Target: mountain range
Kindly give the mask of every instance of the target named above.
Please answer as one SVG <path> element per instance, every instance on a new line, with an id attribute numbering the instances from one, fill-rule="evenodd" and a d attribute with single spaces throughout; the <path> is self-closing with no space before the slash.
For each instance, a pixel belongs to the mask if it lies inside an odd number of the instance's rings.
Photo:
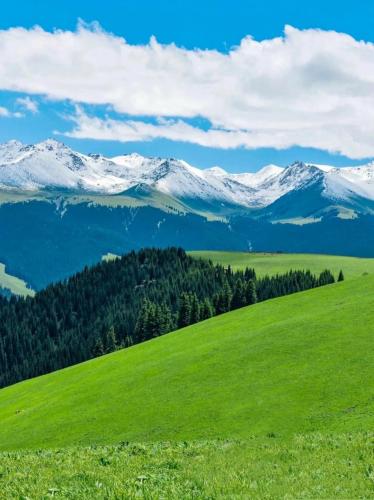
<path id="1" fill-rule="evenodd" d="M 74 151 L 62 143 L 52 139 L 34 145 L 25 145 L 17 141 L 11 141 L 0 146 L 0 190 L 5 191 L 19 191 L 30 193 L 62 190 L 77 194 L 116 195 L 128 195 L 134 197 L 155 191 L 177 200 L 193 210 L 206 210 L 216 214 L 249 212 L 274 221 L 291 221 L 305 217 L 310 222 L 334 210 L 338 217 L 355 217 L 358 213 L 370 214 L 374 213 L 374 163 L 356 167 L 337 168 L 324 165 L 314 165 L 298 161 L 285 168 L 270 164 L 253 173 L 229 173 L 217 166 L 203 170 L 190 165 L 185 161 L 172 158 L 144 157 L 135 153 L 109 158 L 95 154 L 87 155 Z"/>
<path id="2" fill-rule="evenodd" d="M 199 169 L 181 160 L 170 158 L 149 158 L 134 154 L 113 157 L 75 152 L 61 142 L 50 139 L 38 144 L 28 146 L 14 140 L 0 146 L 0 261 L 8 274 L 22 279 L 33 289 L 37 290 L 97 262 L 108 253 L 120 255 L 130 250 L 145 247 L 181 246 L 188 250 L 221 250 L 323 253 L 374 257 L 374 163 L 355 167 L 338 168 L 324 165 L 315 165 L 298 161 L 284 168 L 276 165 L 268 165 L 256 172 L 229 173 L 219 167 Z"/>

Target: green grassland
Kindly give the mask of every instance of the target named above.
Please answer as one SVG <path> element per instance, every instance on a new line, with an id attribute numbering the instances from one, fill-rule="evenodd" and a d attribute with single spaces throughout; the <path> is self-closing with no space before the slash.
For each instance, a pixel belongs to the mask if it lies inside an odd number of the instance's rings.
<path id="1" fill-rule="evenodd" d="M 232 252 L 210 251 L 191 251 L 190 254 L 195 257 L 199 257 L 209 259 L 216 263 L 226 266 L 230 265 L 235 270 L 247 267 L 253 267 L 259 276 L 268 274 L 272 275 L 286 272 L 291 269 L 310 269 L 312 273 L 319 273 L 326 268 L 331 270 L 336 276 L 341 268 L 342 269 L 346 279 L 355 278 L 367 274 L 374 274 L 374 259 L 370 258 L 361 258 L 330 255 L 306 254 L 266 253 Z"/>
<path id="2" fill-rule="evenodd" d="M 0 453 L 0 497 L 8 499 L 36 499 L 53 497 L 75 499 L 170 498 L 183 499 L 246 498 L 260 499 L 287 498 L 342 498 L 372 498 L 374 491 L 374 458 L 373 443 L 374 435 L 358 433 L 341 435 L 317 434 L 293 437 L 285 442 L 275 437 L 254 438 L 243 441 L 212 441 L 140 444 L 136 443 L 121 443 L 117 445 L 47 451 Z"/>
<path id="3" fill-rule="evenodd" d="M 142 344 L 0 390 L 0 498 L 34 499 L 54 497 L 80 499 L 103 498 L 249 498 L 262 499 L 285 498 L 372 498 L 374 494 L 374 352 L 374 265 L 370 259 L 304 255 L 200 252 L 193 253 L 236 268 L 252 266 L 261 274 L 272 274 L 300 267 L 318 272 L 327 267 L 336 273 L 341 267 L 348 279 L 343 282 L 267 301 L 222 315 Z"/>
<path id="4" fill-rule="evenodd" d="M 21 296 L 33 296 L 34 292 L 32 289 L 28 288 L 26 283 L 22 280 L 14 276 L 7 274 L 5 268 L 4 264 L 0 263 L 0 287 L 10 291 L 14 294 Z"/>
<path id="5" fill-rule="evenodd" d="M 121 440 L 146 441 L 240 438 L 271 433 L 282 436 L 320 431 L 334 431 L 345 432 L 373 430 L 374 394 L 374 351 L 372 347 L 374 327 L 374 275 L 352 280 L 264 302 L 211 319 L 145 343 L 78 365 L 0 390 L 0 448 L 4 450 L 74 445 L 107 444 Z"/>

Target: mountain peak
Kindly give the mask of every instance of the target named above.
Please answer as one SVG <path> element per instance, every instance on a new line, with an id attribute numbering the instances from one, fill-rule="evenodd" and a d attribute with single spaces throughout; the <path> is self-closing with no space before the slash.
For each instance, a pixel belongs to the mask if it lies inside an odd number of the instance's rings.
<path id="1" fill-rule="evenodd" d="M 38 143 L 34 146 L 38 149 L 50 150 L 61 149 L 70 149 L 64 143 L 57 140 L 53 138 L 49 138 L 44 141 Z"/>
<path id="2" fill-rule="evenodd" d="M 215 175 L 227 175 L 227 172 L 222 168 L 218 166 L 215 166 L 207 169 L 205 169 L 205 172 L 214 174 Z"/>
<path id="3" fill-rule="evenodd" d="M 293 162 L 286 168 L 303 169 L 305 169 L 311 167 L 313 167 L 313 165 L 304 163 L 303 161 L 297 160 Z"/>
<path id="4" fill-rule="evenodd" d="M 274 175 L 277 175 L 284 171 L 284 168 L 276 165 L 274 164 L 268 164 L 270 165 L 266 165 L 256 172 L 255 173 L 254 175 L 258 178 L 266 177 L 267 178 Z"/>
<path id="5" fill-rule="evenodd" d="M 12 147 L 16 146 L 17 147 L 22 147 L 23 145 L 23 143 L 17 140 L 13 139 L 1 145 L 3 147 L 8 147 L 6 146 Z"/>
<path id="6" fill-rule="evenodd" d="M 305 163 L 301 161 L 295 161 L 284 169 L 284 174 L 288 176 L 288 175 L 293 176 L 304 176 L 308 177 L 316 175 L 322 176 L 325 171 L 312 164 Z"/>
<path id="7" fill-rule="evenodd" d="M 146 158 L 141 155 L 137 153 L 131 153 L 129 154 L 124 154 L 109 158 L 110 160 L 111 161 L 118 165 L 123 166 L 130 168 L 133 167 L 137 167 L 147 160 L 147 158 Z"/>

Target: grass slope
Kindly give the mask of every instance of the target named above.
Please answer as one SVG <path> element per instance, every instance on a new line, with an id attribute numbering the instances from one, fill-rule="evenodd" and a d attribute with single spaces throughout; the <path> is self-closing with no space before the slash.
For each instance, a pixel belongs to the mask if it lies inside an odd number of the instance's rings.
<path id="1" fill-rule="evenodd" d="M 0 263 L 0 287 L 11 291 L 13 294 L 21 296 L 33 296 L 34 292 L 32 289 L 28 288 L 26 283 L 22 280 L 14 276 L 7 274 L 5 268 L 4 264 Z"/>
<path id="2" fill-rule="evenodd" d="M 192 256 L 210 259 L 214 262 L 226 266 L 230 265 L 235 270 L 247 267 L 254 267 L 259 276 L 267 274 L 272 275 L 286 272 L 291 269 L 309 269 L 314 273 L 319 273 L 328 267 L 336 276 L 341 268 L 344 272 L 346 279 L 348 279 L 368 274 L 374 274 L 374 259 L 370 258 L 363 258 L 329 255 L 307 254 L 259 253 L 237 252 L 207 251 L 194 251 L 189 252 Z"/>
<path id="3" fill-rule="evenodd" d="M 74 444 L 110 443 L 121 441 L 191 440 L 214 438 L 246 438 L 251 435 L 274 433 L 279 436 L 320 431 L 360 431 L 373 429 L 374 395 L 374 352 L 372 348 L 374 328 L 374 275 L 365 277 L 269 301 L 223 315 L 140 345 L 0 390 L 0 449 L 10 449 L 64 446 Z"/>

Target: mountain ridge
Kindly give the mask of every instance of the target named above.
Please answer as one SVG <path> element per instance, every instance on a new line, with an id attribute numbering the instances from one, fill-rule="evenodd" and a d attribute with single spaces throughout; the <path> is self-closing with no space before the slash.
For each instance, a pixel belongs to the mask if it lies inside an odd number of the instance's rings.
<path id="1" fill-rule="evenodd" d="M 262 211 L 289 193 L 307 189 L 320 182 L 319 197 L 323 199 L 323 205 L 333 205 L 342 204 L 361 213 L 373 213 L 372 202 L 374 202 L 374 162 L 362 166 L 338 168 L 326 165 L 317 165 L 297 161 L 286 167 L 267 165 L 256 172 L 238 173 L 229 173 L 218 166 L 202 170 L 176 158 L 145 157 L 135 153 L 117 156 L 112 158 L 97 154 L 84 154 L 74 151 L 64 144 L 53 139 L 49 139 L 34 145 L 24 145 L 16 140 L 0 145 L 0 190 L 7 191 L 11 190 L 33 192 L 40 190 L 63 189 L 70 191 L 108 195 L 120 194 L 137 185 L 148 185 L 154 189 L 193 206 L 207 205 L 211 208 L 216 207 L 221 212 L 223 206 Z M 352 199 L 360 198 L 360 203 L 352 203 Z M 264 214 L 268 214 L 270 210 L 265 210 Z M 313 206 L 309 211 L 313 214 Z"/>

